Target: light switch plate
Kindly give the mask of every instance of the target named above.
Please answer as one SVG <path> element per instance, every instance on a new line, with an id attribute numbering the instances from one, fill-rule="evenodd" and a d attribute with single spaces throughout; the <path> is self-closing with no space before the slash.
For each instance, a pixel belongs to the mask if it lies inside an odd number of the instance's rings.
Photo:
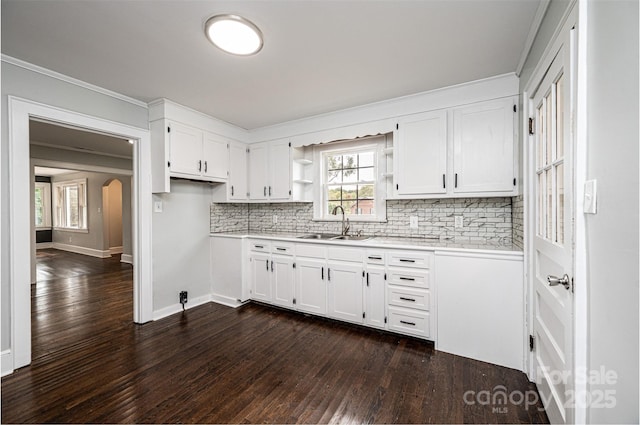
<path id="1" fill-rule="evenodd" d="M 585 214 L 597 214 L 597 180 L 589 180 L 585 182 L 584 193 L 584 204 L 583 209 Z"/>
<path id="2" fill-rule="evenodd" d="M 410 216 L 410 228 L 418 229 L 418 217 L 416 216 Z"/>
<path id="3" fill-rule="evenodd" d="M 273 215 L 272 218 L 272 220 L 273 224 L 277 224 L 278 222 L 278 217 L 277 215 Z"/>
<path id="4" fill-rule="evenodd" d="M 163 212 L 163 208 L 162 201 L 154 201 L 154 212 L 158 213 L 162 213 Z"/>

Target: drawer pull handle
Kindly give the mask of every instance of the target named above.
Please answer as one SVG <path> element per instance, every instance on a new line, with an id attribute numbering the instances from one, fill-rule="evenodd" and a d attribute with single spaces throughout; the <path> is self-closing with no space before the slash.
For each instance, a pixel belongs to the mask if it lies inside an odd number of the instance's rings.
<path id="1" fill-rule="evenodd" d="M 410 298 L 402 297 L 398 297 L 401 299 L 399 300 L 408 301 L 414 302 L 417 300 Z"/>
<path id="2" fill-rule="evenodd" d="M 276 249 L 279 251 L 285 251 L 288 249 L 284 248 L 277 247 Z"/>
<path id="3" fill-rule="evenodd" d="M 254 247 L 259 249 L 263 249 L 265 247 L 262 245 L 254 245 Z"/>
<path id="4" fill-rule="evenodd" d="M 407 259 L 399 259 L 400 262 L 402 262 L 415 263 L 415 260 Z"/>
<path id="5" fill-rule="evenodd" d="M 368 259 L 375 260 L 382 260 L 382 257 L 378 256 L 369 256 Z"/>
<path id="6" fill-rule="evenodd" d="M 412 322 L 408 322 L 403 320 L 400 320 L 400 323 L 407 325 L 416 326 L 416 323 Z"/>
<path id="7" fill-rule="evenodd" d="M 415 278 L 400 277 L 399 279 L 402 280 L 411 281 L 415 281 Z"/>

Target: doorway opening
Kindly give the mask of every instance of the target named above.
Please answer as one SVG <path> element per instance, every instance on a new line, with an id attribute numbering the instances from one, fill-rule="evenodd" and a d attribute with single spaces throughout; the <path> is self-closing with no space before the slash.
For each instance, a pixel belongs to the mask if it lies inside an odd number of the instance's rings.
<path id="1" fill-rule="evenodd" d="M 34 216 L 28 212 L 34 211 L 31 185 L 34 180 L 33 165 L 30 160 L 30 120 L 57 125 L 61 127 L 84 131 L 93 134 L 106 135 L 130 141 L 133 146 L 132 171 L 131 241 L 133 285 L 133 323 L 144 323 L 152 320 L 153 302 L 151 272 L 151 196 L 150 166 L 151 162 L 150 135 L 147 130 L 10 96 L 8 100 L 9 130 L 9 166 L 10 210 L 9 261 L 11 265 L 10 297 L 11 351 L 6 356 L 7 364 L 11 364 L 10 371 L 30 364 L 32 356 L 31 333 L 31 286 L 33 271 L 31 267 L 35 253 L 35 234 L 33 230 Z M 69 165 L 69 158 L 78 153 L 87 153 L 86 149 L 71 146 L 55 166 L 74 169 L 77 165 Z M 115 167 L 92 164 L 96 172 L 113 172 Z M 83 229 L 75 229 L 77 235 L 83 234 Z"/>

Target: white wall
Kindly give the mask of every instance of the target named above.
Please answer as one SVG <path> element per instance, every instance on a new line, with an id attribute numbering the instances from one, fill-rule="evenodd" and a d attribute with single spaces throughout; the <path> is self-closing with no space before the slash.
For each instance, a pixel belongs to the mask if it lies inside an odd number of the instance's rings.
<path id="1" fill-rule="evenodd" d="M 162 202 L 162 213 L 153 212 L 153 257 L 154 295 L 153 306 L 154 312 L 164 309 L 175 307 L 178 303 L 180 290 L 188 290 L 190 300 L 210 295 L 209 272 L 209 222 L 210 206 L 212 195 L 211 186 L 207 184 L 182 180 L 171 180 L 171 193 L 153 195 L 154 202 Z"/>
<path id="2" fill-rule="evenodd" d="M 592 390 L 615 389 L 615 408 L 590 408 L 590 423 L 639 423 L 639 327 L 639 276 L 638 272 L 639 250 L 639 150 L 638 107 L 639 51 L 639 13 L 637 1 L 588 0 L 587 61 L 587 138 L 587 179 L 597 179 L 598 195 L 598 211 L 596 215 L 586 215 L 589 304 L 589 361 L 591 370 L 597 370 L 602 366 L 617 373 L 617 385 L 593 386 Z"/>
<path id="3" fill-rule="evenodd" d="M 127 176 L 111 174 L 88 172 L 77 172 L 52 177 L 52 184 L 70 180 L 87 179 L 87 207 L 88 233 L 59 230 L 53 229 L 53 242 L 85 248 L 98 251 L 108 250 L 108 245 L 109 236 L 104 234 L 103 220 L 109 215 L 103 210 L 102 188 L 105 183 L 112 179 L 119 179 L 122 183 L 122 216 L 131 216 L 131 178 Z M 131 221 L 129 218 L 120 228 L 124 233 L 124 242 L 123 247 L 127 249 L 124 254 L 132 255 L 131 234 L 132 236 Z M 117 206 L 120 207 L 120 201 Z M 122 232 L 120 239 L 122 240 Z"/>
<path id="4" fill-rule="evenodd" d="M 10 224 L 9 219 L 11 208 L 9 201 L 9 182 L 11 177 L 9 173 L 8 114 L 8 96 L 11 95 L 113 121 L 144 129 L 148 129 L 148 115 L 147 108 L 83 87 L 2 61 L 0 70 L 1 76 L 1 120 L 0 169 L 1 177 L 0 196 L 2 200 L 0 210 L 1 243 L 0 298 L 0 331 L 1 337 L 0 350 L 4 351 L 10 348 L 11 334 L 10 278 L 11 274 L 9 256 L 9 234 Z"/>

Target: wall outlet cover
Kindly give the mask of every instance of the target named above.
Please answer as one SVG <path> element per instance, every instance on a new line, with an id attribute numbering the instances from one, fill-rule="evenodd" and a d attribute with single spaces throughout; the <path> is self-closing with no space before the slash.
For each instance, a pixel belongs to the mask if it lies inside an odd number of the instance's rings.
<path id="1" fill-rule="evenodd" d="M 277 215 L 273 215 L 272 220 L 273 224 L 277 224 L 278 220 L 278 216 Z"/>
<path id="2" fill-rule="evenodd" d="M 457 228 L 462 228 L 464 227 L 463 220 L 463 216 L 454 216 L 455 222 L 454 227 Z"/>
<path id="3" fill-rule="evenodd" d="M 409 219 L 410 227 L 411 228 L 417 229 L 418 227 L 418 217 L 416 216 L 410 216 L 410 221 Z"/>
<path id="4" fill-rule="evenodd" d="M 164 210 L 163 209 L 162 201 L 154 201 L 154 212 L 159 213 L 160 213 Z"/>
<path id="5" fill-rule="evenodd" d="M 585 214 L 597 214 L 597 180 L 589 180 L 585 182 L 584 191 L 584 204 L 583 209 Z"/>

